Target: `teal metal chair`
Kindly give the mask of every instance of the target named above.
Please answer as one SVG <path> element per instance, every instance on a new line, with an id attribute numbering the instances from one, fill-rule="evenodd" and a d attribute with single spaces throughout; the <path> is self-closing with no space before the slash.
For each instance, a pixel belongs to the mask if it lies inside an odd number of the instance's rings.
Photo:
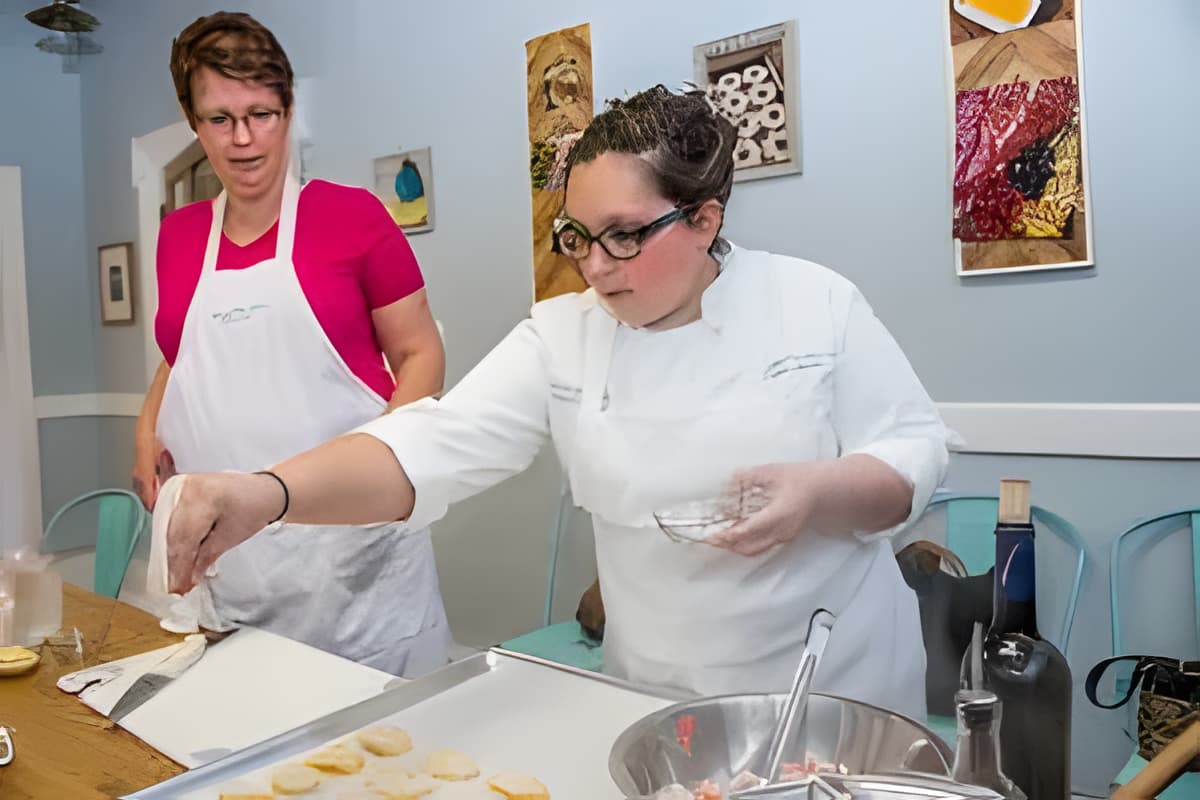
<path id="1" fill-rule="evenodd" d="M 140 538 L 148 527 L 150 517 L 137 494 L 121 489 L 101 489 L 84 494 L 66 503 L 51 517 L 43 532 L 40 549 L 43 554 L 61 553 L 95 546 L 95 563 L 93 573 L 93 592 L 112 598 L 117 598 L 130 561 Z M 67 525 L 62 523 L 73 510 L 86 505 L 95 506 L 95 525 Z"/>
<path id="2" fill-rule="evenodd" d="M 501 643 L 502 648 L 589 671 L 600 672 L 603 666 L 603 652 L 600 643 L 592 640 L 585 634 L 579 623 L 574 620 L 552 624 L 552 612 L 561 542 L 574 506 L 569 487 L 564 479 L 554 520 L 549 533 L 549 555 L 542 627 Z"/>
<path id="3" fill-rule="evenodd" d="M 1192 579 L 1192 601 L 1195 611 L 1194 621 L 1196 642 L 1200 642 L 1200 507 L 1180 509 L 1142 519 L 1118 535 L 1112 546 L 1110 558 L 1110 595 L 1112 622 L 1112 651 L 1114 656 L 1127 654 L 1124 633 L 1124 625 L 1120 595 L 1121 575 L 1129 565 L 1124 555 L 1134 546 L 1152 547 L 1172 535 L 1186 531 L 1190 536 L 1192 555 L 1191 573 Z M 1162 800 L 1195 800 L 1200 797 L 1200 773 L 1184 773 L 1170 786 L 1157 796 Z M 1133 754 L 1113 782 L 1117 784 L 1127 783 L 1149 763 L 1136 753 L 1136 746 Z M 1130 704 L 1131 718 L 1126 734 L 1136 742 L 1136 722 L 1134 717 L 1137 705 L 1135 701 Z M 1123 695 L 1128 689 L 1128 678 L 1118 679 L 1117 692 Z M 1160 626 L 1170 620 L 1158 619 L 1155 624 Z M 1186 620 L 1186 615 L 1182 615 L 1176 620 Z"/>
<path id="4" fill-rule="evenodd" d="M 995 565 L 995 531 L 999 504 L 998 497 L 942 495 L 932 499 L 925 513 L 944 509 L 946 547 L 958 555 L 971 575 L 983 574 Z M 1035 528 L 1040 536 L 1050 534 L 1064 542 L 1074 554 L 1073 572 L 1061 619 L 1052 626 L 1039 625 L 1044 635 L 1065 654 L 1068 646 L 1082 583 L 1086 558 L 1083 540 L 1077 529 L 1062 517 L 1039 506 L 1033 506 L 1031 510 Z M 952 717 L 929 715 L 928 725 L 951 745 L 955 742 L 957 734 L 956 720 Z"/>

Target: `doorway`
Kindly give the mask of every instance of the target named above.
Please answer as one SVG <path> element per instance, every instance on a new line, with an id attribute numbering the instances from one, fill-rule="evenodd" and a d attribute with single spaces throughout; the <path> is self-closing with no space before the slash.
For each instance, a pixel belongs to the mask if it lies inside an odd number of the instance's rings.
<path id="1" fill-rule="evenodd" d="M 27 303 L 20 168 L 0 165 L 0 444 L 0 522 L 0 552 L 39 545 L 42 525 L 41 496 L 37 422 L 34 408 Z"/>

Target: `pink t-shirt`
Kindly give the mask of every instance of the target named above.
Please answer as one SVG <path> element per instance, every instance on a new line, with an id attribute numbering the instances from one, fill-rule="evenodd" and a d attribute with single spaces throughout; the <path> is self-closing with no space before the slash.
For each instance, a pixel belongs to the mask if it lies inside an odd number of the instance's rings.
<path id="1" fill-rule="evenodd" d="M 366 190 L 314 179 L 303 186 L 299 199 L 293 259 L 300 286 L 324 332 L 350 370 L 384 399 L 390 398 L 396 384 L 383 359 L 370 312 L 408 296 L 424 286 L 423 277 L 409 243 L 380 201 Z M 156 340 L 168 364 L 173 365 L 178 354 L 185 318 L 200 276 L 213 213 L 212 200 L 187 205 L 162 219 L 157 246 L 158 309 L 155 324 Z M 278 223 L 256 240 L 241 248 L 222 234 L 216 269 L 243 269 L 274 257 Z"/>

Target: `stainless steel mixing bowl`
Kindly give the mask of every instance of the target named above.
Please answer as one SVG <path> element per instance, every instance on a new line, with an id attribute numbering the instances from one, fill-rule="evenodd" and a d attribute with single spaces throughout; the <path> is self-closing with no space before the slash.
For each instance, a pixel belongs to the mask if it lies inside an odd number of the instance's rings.
<path id="1" fill-rule="evenodd" d="M 744 770 L 764 776 L 771 736 L 786 699 L 786 695 L 746 694 L 698 699 L 677 704 L 645 717 L 625 730 L 615 741 L 609 760 L 610 774 L 621 791 L 632 800 L 645 800 L 672 783 L 689 787 L 708 779 L 726 789 L 731 779 Z M 910 719 L 882 708 L 835 696 L 812 693 L 803 723 L 789 738 L 783 762 L 805 763 L 810 759 L 842 767 L 852 775 L 889 773 L 898 771 L 931 773 L 946 778 L 950 773 L 954 752 L 932 731 Z M 690 716 L 695 719 L 689 753 L 677 739 L 677 721 Z"/>

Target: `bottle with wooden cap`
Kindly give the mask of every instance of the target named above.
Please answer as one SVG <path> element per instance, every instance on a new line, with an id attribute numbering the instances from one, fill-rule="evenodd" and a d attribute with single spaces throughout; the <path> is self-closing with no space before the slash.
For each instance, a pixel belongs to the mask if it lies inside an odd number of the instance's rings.
<path id="1" fill-rule="evenodd" d="M 1072 681 L 1067 661 L 1055 646 L 1041 637 L 1037 627 L 1034 532 L 1031 516 L 1030 483 L 1024 480 L 1003 480 L 1001 484 L 997 527 L 993 619 L 983 644 L 983 687 L 997 695 L 1004 709 L 1000 732 L 1000 747 L 1002 771 L 1032 800 L 1070 800 L 1070 726 Z"/>

